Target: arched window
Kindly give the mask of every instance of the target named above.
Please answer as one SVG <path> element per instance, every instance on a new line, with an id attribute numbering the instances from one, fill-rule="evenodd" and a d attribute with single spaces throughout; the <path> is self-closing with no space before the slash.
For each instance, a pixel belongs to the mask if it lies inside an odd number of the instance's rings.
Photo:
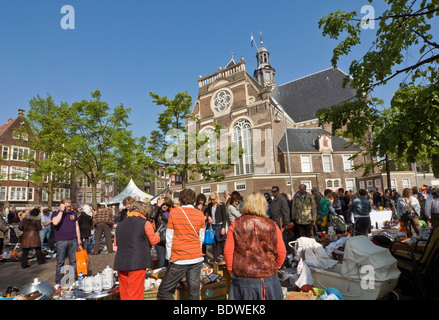
<path id="1" fill-rule="evenodd" d="M 233 127 L 233 141 L 237 143 L 239 149 L 243 149 L 242 155 L 239 159 L 238 163 L 235 167 L 235 174 L 238 175 L 250 174 L 254 173 L 253 162 L 252 144 L 251 129 L 251 125 L 249 121 L 244 119 L 241 119 L 236 122 Z"/>

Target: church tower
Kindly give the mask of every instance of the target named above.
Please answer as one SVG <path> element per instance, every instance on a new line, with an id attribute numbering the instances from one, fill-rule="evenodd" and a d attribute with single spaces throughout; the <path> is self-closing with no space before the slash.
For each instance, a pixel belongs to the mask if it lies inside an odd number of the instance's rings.
<path id="1" fill-rule="evenodd" d="M 262 87 L 267 87 L 270 91 L 274 89 L 275 85 L 275 69 L 270 65 L 269 56 L 269 51 L 263 46 L 263 42 L 261 40 L 261 47 L 257 51 L 256 57 L 257 59 L 257 67 L 255 71 L 253 76 Z"/>

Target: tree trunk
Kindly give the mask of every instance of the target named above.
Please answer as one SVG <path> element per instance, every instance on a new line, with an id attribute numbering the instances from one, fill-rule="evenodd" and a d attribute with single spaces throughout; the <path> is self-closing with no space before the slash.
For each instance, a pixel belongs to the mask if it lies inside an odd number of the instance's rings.
<path id="1" fill-rule="evenodd" d="M 96 213 L 98 208 L 97 197 L 97 184 L 96 182 L 92 182 L 92 201 L 93 209 L 94 209 Z"/>
<path id="2" fill-rule="evenodd" d="M 385 158 L 386 172 L 387 182 L 387 186 L 388 188 L 391 192 L 392 195 L 391 180 L 390 173 L 390 169 L 388 156 L 386 153 Z"/>

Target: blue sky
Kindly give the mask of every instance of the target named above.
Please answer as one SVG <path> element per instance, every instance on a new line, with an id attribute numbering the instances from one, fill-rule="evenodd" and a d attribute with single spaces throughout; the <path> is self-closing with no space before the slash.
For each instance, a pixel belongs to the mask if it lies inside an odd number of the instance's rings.
<path id="1" fill-rule="evenodd" d="M 45 97 L 49 92 L 57 103 L 64 101 L 70 103 L 84 99 L 91 99 L 90 92 L 100 89 L 103 100 L 114 106 L 122 104 L 131 109 L 130 121 L 134 136 L 148 135 L 156 127 L 157 113 L 161 108 L 153 104 L 149 91 L 172 98 L 178 92 L 187 90 L 195 102 L 198 92 L 198 75 L 208 76 L 229 63 L 232 51 L 236 61 L 244 56 L 247 70 L 251 75 L 256 67 L 256 49 L 250 45 L 250 32 L 258 43 L 261 31 L 265 46 L 270 52 L 270 63 L 276 70 L 276 80 L 279 85 L 331 67 L 330 61 L 336 41 L 322 37 L 317 23 L 321 17 L 339 9 L 346 11 L 356 10 L 360 12 L 362 6 L 370 3 L 366 0 L 316 0 L 311 2 L 286 0 L 218 1 L 171 0 L 163 1 L 127 0 L 123 1 L 81 0 L 32 0 L 10 1 L 2 0 L 0 6 L 0 122 L 5 123 L 7 119 L 16 116 L 19 107 L 29 111 L 29 101 L 38 94 Z M 60 23 L 64 15 L 60 9 L 65 5 L 71 5 L 75 10 L 75 30 L 62 30 Z M 348 59 L 343 58 L 339 66 L 346 73 L 352 59 L 361 57 L 361 50 L 355 50 Z M 388 100 L 390 89 L 386 88 L 376 94 Z M 376 15 L 383 11 L 374 3 Z"/>

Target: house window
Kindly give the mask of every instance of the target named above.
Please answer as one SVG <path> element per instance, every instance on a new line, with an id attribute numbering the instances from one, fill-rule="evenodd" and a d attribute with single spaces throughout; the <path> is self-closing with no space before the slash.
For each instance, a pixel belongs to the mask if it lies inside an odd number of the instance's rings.
<path id="1" fill-rule="evenodd" d="M 354 192 L 355 188 L 355 180 L 350 178 L 348 179 L 346 179 L 346 190 L 353 190 Z"/>
<path id="2" fill-rule="evenodd" d="M 238 163 L 235 167 L 235 175 L 253 174 L 253 157 L 252 148 L 251 129 L 251 125 L 249 121 L 244 119 L 241 119 L 236 122 L 233 128 L 233 141 L 237 144 L 238 148 L 243 150 L 242 157 L 239 158 Z"/>
<path id="3" fill-rule="evenodd" d="M 323 167 L 323 171 L 326 172 L 332 172 L 333 170 L 332 159 L 332 155 L 322 155 Z"/>
<path id="4" fill-rule="evenodd" d="M 402 187 L 405 188 L 411 188 L 411 186 L 410 179 L 406 178 L 403 178 L 402 181 Z"/>
<path id="5" fill-rule="evenodd" d="M 360 181 L 359 184 L 360 189 L 365 189 L 365 182 L 364 181 Z"/>
<path id="6" fill-rule="evenodd" d="M 12 147 L 12 153 L 11 160 L 20 161 L 26 161 L 29 154 L 29 148 L 19 147 L 14 147 L 16 146 Z"/>
<path id="7" fill-rule="evenodd" d="M 306 186 L 306 190 L 309 192 L 310 192 L 312 188 L 312 184 L 311 181 L 301 181 L 301 184 L 304 184 Z"/>
<path id="8" fill-rule="evenodd" d="M 391 188 L 396 190 L 397 188 L 397 182 L 395 178 L 391 178 Z"/>
<path id="9" fill-rule="evenodd" d="M 340 188 L 341 186 L 341 184 L 340 179 L 327 179 L 326 182 L 326 187 L 329 188 Z"/>
<path id="10" fill-rule="evenodd" d="M 375 179 L 375 187 L 381 187 L 381 180 L 379 179 Z"/>
<path id="11" fill-rule="evenodd" d="M 17 131 L 13 131 L 12 138 L 15 139 L 20 139 L 20 133 Z"/>
<path id="12" fill-rule="evenodd" d="M 7 189 L 8 188 L 4 186 L 0 186 L 0 201 L 6 201 Z"/>
<path id="13" fill-rule="evenodd" d="M 10 180 L 21 181 L 26 181 L 28 176 L 28 168 L 24 167 L 21 167 L 11 166 L 10 175 Z"/>
<path id="14" fill-rule="evenodd" d="M 77 201 L 79 204 L 83 203 L 84 199 L 84 192 L 82 191 L 78 191 L 77 196 Z"/>
<path id="15" fill-rule="evenodd" d="M 9 147 L 5 146 L 3 146 L 2 149 L 2 159 L 5 160 L 9 160 Z"/>
<path id="16" fill-rule="evenodd" d="M 87 193 L 86 191 L 86 203 L 92 203 L 92 192 L 88 191 Z"/>
<path id="17" fill-rule="evenodd" d="M 34 188 L 28 188 L 28 192 L 27 197 L 28 201 L 34 201 Z"/>
<path id="18" fill-rule="evenodd" d="M 47 202 L 48 200 L 48 195 L 47 191 L 43 190 L 42 191 L 42 200 L 43 202 Z"/>
<path id="19" fill-rule="evenodd" d="M 1 176 L 0 180 L 8 180 L 8 168 L 9 170 L 8 166 L 1 166 Z"/>
<path id="20" fill-rule="evenodd" d="M 353 156 L 351 155 L 343 155 L 343 159 L 344 171 L 348 171 L 347 172 L 353 171 L 353 161 L 349 159 Z"/>
<path id="21" fill-rule="evenodd" d="M 309 155 L 301 155 L 301 162 L 302 172 L 312 172 L 311 160 L 311 156 Z"/>
<path id="22" fill-rule="evenodd" d="M 210 186 L 202 186 L 201 189 L 201 193 L 205 194 L 209 194 L 211 193 L 211 189 Z"/>
<path id="23" fill-rule="evenodd" d="M 27 199 L 27 188 L 25 187 L 9 187 L 9 201 L 26 201 Z"/>
<path id="24" fill-rule="evenodd" d="M 242 181 L 244 182 L 235 182 L 235 190 L 239 191 L 242 190 L 246 190 L 246 181 Z"/>
<path id="25" fill-rule="evenodd" d="M 218 193 L 224 193 L 222 192 L 227 191 L 227 184 L 218 184 L 217 187 Z"/>

